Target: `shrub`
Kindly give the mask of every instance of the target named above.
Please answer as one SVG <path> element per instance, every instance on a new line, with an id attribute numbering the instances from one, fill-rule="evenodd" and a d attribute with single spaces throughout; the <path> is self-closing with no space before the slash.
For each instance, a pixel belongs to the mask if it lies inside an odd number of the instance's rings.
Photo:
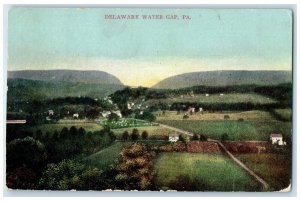
<path id="1" fill-rule="evenodd" d="M 200 141 L 207 141 L 208 137 L 205 135 L 201 134 L 200 137 Z"/>
<path id="2" fill-rule="evenodd" d="M 189 117 L 186 113 L 183 117 L 183 119 L 188 119 Z"/>
<path id="3" fill-rule="evenodd" d="M 10 171 L 13 168 L 19 167 L 23 165 L 25 165 L 30 168 L 34 169 L 38 169 L 41 167 L 43 167 L 45 162 L 47 158 L 47 155 L 45 147 L 41 142 L 31 137 L 27 137 L 23 139 L 16 139 L 10 142 L 7 146 L 7 167 Z"/>
<path id="4" fill-rule="evenodd" d="M 147 131 L 143 131 L 142 134 L 142 139 L 145 139 L 143 140 L 148 139 L 148 132 Z"/>
<path id="5" fill-rule="evenodd" d="M 229 138 L 228 134 L 227 133 L 223 133 L 221 137 L 221 140 L 224 141 L 228 140 Z"/>
<path id="6" fill-rule="evenodd" d="M 127 130 L 123 132 L 122 136 L 122 140 L 128 140 L 129 138 L 129 134 Z"/>
<path id="7" fill-rule="evenodd" d="M 230 116 L 228 115 L 224 115 L 224 119 L 226 120 L 230 119 Z"/>
<path id="8" fill-rule="evenodd" d="M 139 133 L 138 129 L 134 128 L 136 129 L 133 129 L 131 136 L 131 139 L 134 140 L 134 141 L 139 139 Z"/>
<path id="9" fill-rule="evenodd" d="M 199 136 L 197 134 L 193 134 L 192 139 L 193 140 L 199 140 Z"/>

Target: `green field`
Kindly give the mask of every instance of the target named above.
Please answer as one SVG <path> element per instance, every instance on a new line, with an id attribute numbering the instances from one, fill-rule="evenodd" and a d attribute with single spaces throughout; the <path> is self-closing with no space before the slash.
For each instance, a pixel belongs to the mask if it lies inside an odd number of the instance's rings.
<path id="1" fill-rule="evenodd" d="M 286 188 L 290 184 L 291 174 L 291 160 L 289 156 L 277 154 L 265 153 L 263 154 L 241 154 L 237 155 L 237 158 L 247 165 L 253 171 L 262 178 L 269 184 L 271 189 L 269 190 L 275 190 L 277 191 Z"/>
<path id="2" fill-rule="evenodd" d="M 62 128 L 67 127 L 68 129 L 73 126 L 74 126 L 78 129 L 81 127 L 85 129 L 86 133 L 87 132 L 91 131 L 92 132 L 101 130 L 102 128 L 103 127 L 96 123 L 84 123 L 80 122 L 76 123 L 72 123 L 49 124 L 43 124 L 31 127 L 29 130 L 30 131 L 35 133 L 37 130 L 41 130 L 43 134 L 44 133 L 48 132 L 53 134 L 56 129 L 59 133 L 62 129 Z"/>
<path id="3" fill-rule="evenodd" d="M 224 120 L 224 115 L 227 115 L 231 118 L 227 120 L 234 120 L 234 121 L 238 120 L 242 118 L 245 121 L 274 121 L 276 120 L 269 112 L 265 111 L 254 110 L 252 111 L 230 112 L 216 112 L 212 113 L 206 112 L 201 113 L 199 112 L 195 114 L 191 115 L 189 115 L 189 118 L 184 120 L 190 120 L 209 121 Z M 182 120 L 185 112 L 180 112 L 178 115 L 177 111 L 165 111 L 165 114 L 161 115 L 157 115 L 157 121 L 164 120 Z"/>
<path id="4" fill-rule="evenodd" d="M 146 121 L 137 119 L 129 118 L 121 118 L 117 121 L 108 121 L 107 119 L 99 121 L 99 124 L 104 126 L 108 126 L 112 129 L 126 128 L 135 127 L 153 126 L 157 126 L 157 123 L 151 122 Z"/>
<path id="5" fill-rule="evenodd" d="M 243 93 L 231 93 L 229 94 L 225 94 L 221 97 L 220 94 L 212 94 L 208 96 L 205 96 L 205 94 L 198 94 L 192 97 L 193 96 L 188 96 L 186 95 L 182 97 L 179 96 L 171 98 L 161 99 L 151 99 L 147 101 L 146 100 L 146 104 L 155 104 L 160 102 L 162 103 L 171 104 L 177 102 L 187 102 L 208 103 L 212 103 L 210 104 L 217 103 L 245 103 L 247 102 L 261 104 L 274 103 L 278 102 L 277 101 L 271 98 L 261 95 L 253 93 L 247 93 L 249 94 Z"/>
<path id="6" fill-rule="evenodd" d="M 200 134 L 204 134 L 211 138 L 216 139 L 221 139 L 222 133 L 227 133 L 229 137 L 228 141 L 229 140 L 268 140 L 271 133 L 281 133 L 285 136 L 291 136 L 291 123 L 287 122 L 273 121 L 275 122 L 251 122 L 243 121 L 245 122 L 231 121 L 207 121 L 185 120 L 161 120 L 160 123 L 164 124 L 185 130 L 193 133 Z"/>
<path id="7" fill-rule="evenodd" d="M 169 136 L 169 134 L 175 133 L 169 129 L 157 126 L 147 126 L 143 127 L 137 127 L 138 130 L 141 135 L 143 131 L 147 131 L 149 136 L 149 138 L 153 138 L 153 137 L 157 138 L 161 138 L 165 136 Z M 118 138 L 120 138 L 122 135 L 124 131 L 128 131 L 130 135 L 130 132 L 131 134 L 133 128 L 122 128 L 118 129 L 113 129 L 113 131 Z"/>
<path id="8" fill-rule="evenodd" d="M 161 153 L 155 161 L 155 171 L 156 173 L 155 182 L 158 188 L 165 190 L 170 189 L 196 191 L 260 191 L 262 187 L 260 183 L 259 183 L 246 173 L 245 171 L 235 164 L 228 158 L 222 155 L 201 154 L 179 153 Z"/>
<path id="9" fill-rule="evenodd" d="M 117 162 L 119 154 L 122 150 L 124 148 L 131 145 L 133 143 L 129 142 L 114 142 L 111 146 L 104 149 L 81 160 L 83 162 L 89 165 L 94 166 L 102 170 L 108 169 L 108 168 L 116 162 Z"/>
<path id="10" fill-rule="evenodd" d="M 279 118 L 280 119 L 286 121 L 291 121 L 292 119 L 292 110 L 290 109 L 276 109 L 273 111 L 277 117 L 278 114 Z"/>

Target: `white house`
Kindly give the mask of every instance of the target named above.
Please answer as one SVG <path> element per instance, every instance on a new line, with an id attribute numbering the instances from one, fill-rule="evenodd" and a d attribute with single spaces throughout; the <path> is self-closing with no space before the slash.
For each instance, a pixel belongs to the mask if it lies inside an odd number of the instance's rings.
<path id="1" fill-rule="evenodd" d="M 205 94 L 206 97 L 210 96 L 208 95 L 210 94 Z"/>
<path id="2" fill-rule="evenodd" d="M 117 114 L 121 119 L 122 117 L 122 115 L 120 110 L 116 110 L 118 111 L 113 111 L 113 113 Z"/>
<path id="3" fill-rule="evenodd" d="M 285 145 L 287 143 L 283 141 L 283 138 L 281 134 L 272 134 L 270 135 L 270 139 L 272 143 L 273 144 L 277 144 L 281 146 L 281 145 Z"/>
<path id="4" fill-rule="evenodd" d="M 200 107 L 199 110 L 199 112 L 203 112 L 203 108 Z"/>
<path id="5" fill-rule="evenodd" d="M 78 119 L 79 118 L 79 114 L 78 113 L 74 113 L 76 114 L 73 114 L 73 118 L 77 118 Z"/>
<path id="6" fill-rule="evenodd" d="M 52 110 L 48 110 L 48 116 L 50 116 L 54 115 L 54 111 Z"/>
<path id="7" fill-rule="evenodd" d="M 179 136 L 176 134 L 173 134 L 169 135 L 169 141 L 172 142 L 177 142 L 179 140 Z"/>

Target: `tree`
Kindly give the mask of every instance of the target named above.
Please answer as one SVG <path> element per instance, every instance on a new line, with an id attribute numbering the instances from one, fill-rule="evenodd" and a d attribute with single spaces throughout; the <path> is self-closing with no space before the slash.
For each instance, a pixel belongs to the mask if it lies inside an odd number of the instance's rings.
<path id="1" fill-rule="evenodd" d="M 189 141 L 189 138 L 186 136 L 182 134 L 180 134 L 179 137 L 179 141 L 184 142 L 185 143 Z"/>
<path id="2" fill-rule="evenodd" d="M 134 141 L 139 139 L 139 133 L 138 129 L 134 128 L 131 135 L 131 139 L 134 140 Z"/>
<path id="3" fill-rule="evenodd" d="M 60 133 L 60 137 L 65 139 L 66 138 L 70 137 L 69 136 L 69 131 L 67 127 L 63 127 L 63 128 Z"/>
<path id="4" fill-rule="evenodd" d="M 129 134 L 127 130 L 123 132 L 122 136 L 122 140 L 123 140 L 127 141 L 129 138 Z"/>
<path id="5" fill-rule="evenodd" d="M 192 139 L 192 140 L 196 141 L 199 140 L 199 136 L 197 134 L 193 134 Z"/>
<path id="6" fill-rule="evenodd" d="M 200 136 L 200 141 L 207 141 L 207 136 L 202 134 Z"/>
<path id="7" fill-rule="evenodd" d="M 130 147 L 122 151 L 120 155 L 121 157 L 116 169 L 117 169 L 118 173 L 115 177 L 116 183 L 120 189 L 129 190 L 149 190 L 151 187 L 153 178 L 153 174 L 151 172 L 151 163 L 152 157 L 145 145 L 135 143 Z"/>
<path id="8" fill-rule="evenodd" d="M 77 128 L 74 126 L 72 126 L 69 131 L 70 138 L 71 137 L 73 138 L 77 136 L 78 132 Z"/>
<path id="9" fill-rule="evenodd" d="M 42 131 L 40 129 L 35 132 L 35 136 L 32 136 L 36 139 L 41 140 L 43 135 Z"/>
<path id="10" fill-rule="evenodd" d="M 102 171 L 96 168 L 88 167 L 78 162 L 71 160 L 64 160 L 57 164 L 49 164 L 46 169 L 43 173 L 41 178 L 39 182 L 39 189 L 54 190 L 69 190 L 73 189 L 80 190 L 100 190 L 105 189 L 105 184 L 102 178 Z"/>
<path id="11" fill-rule="evenodd" d="M 120 118 L 116 113 L 112 113 L 108 115 L 108 121 L 110 122 L 114 121 L 118 121 Z"/>
<path id="12" fill-rule="evenodd" d="M 45 162 L 47 158 L 47 155 L 45 147 L 41 142 L 31 137 L 27 137 L 23 139 L 16 139 L 10 142 L 7 146 L 7 166 L 8 170 L 11 170 L 20 166 L 25 165 L 30 168 L 35 169 L 33 170 L 43 167 Z"/>
<path id="13" fill-rule="evenodd" d="M 147 131 L 143 131 L 142 134 L 142 139 L 146 140 L 147 138 L 148 140 L 148 132 Z"/>
<path id="14" fill-rule="evenodd" d="M 228 140 L 229 138 L 228 134 L 227 133 L 223 133 L 221 137 L 221 140 L 224 141 Z"/>

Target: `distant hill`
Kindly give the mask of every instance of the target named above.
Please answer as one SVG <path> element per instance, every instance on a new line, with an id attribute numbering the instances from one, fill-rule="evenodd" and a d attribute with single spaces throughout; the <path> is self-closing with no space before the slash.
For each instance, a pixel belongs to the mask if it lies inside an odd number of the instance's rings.
<path id="1" fill-rule="evenodd" d="M 218 86 L 241 85 L 251 84 L 262 85 L 274 85 L 282 83 L 292 83 L 292 75 L 291 71 L 207 71 L 205 72 L 195 72 L 183 74 L 178 75 L 167 78 L 161 81 L 152 87 L 158 89 L 175 89 L 187 87 L 203 85 L 206 86 Z"/>
<path id="2" fill-rule="evenodd" d="M 8 97 L 8 102 L 15 101 L 30 100 L 35 99 L 39 100 L 56 98 L 61 97 L 85 97 L 83 96 L 94 98 L 99 98 L 107 96 L 115 92 L 115 91 L 123 89 L 125 87 L 124 85 L 110 84 L 89 83 L 73 82 L 56 82 L 35 80 L 17 79 L 8 79 L 7 86 L 8 84 L 8 89 L 7 93 Z"/>
<path id="3" fill-rule="evenodd" d="M 9 79 L 13 79 L 20 78 L 18 79 L 37 80 L 43 81 L 60 82 L 70 82 L 85 83 L 102 84 L 106 84 L 123 85 L 120 80 L 116 77 L 108 73 L 101 71 L 87 71 L 67 70 L 26 70 L 22 71 L 9 71 L 8 73 L 8 77 Z"/>

